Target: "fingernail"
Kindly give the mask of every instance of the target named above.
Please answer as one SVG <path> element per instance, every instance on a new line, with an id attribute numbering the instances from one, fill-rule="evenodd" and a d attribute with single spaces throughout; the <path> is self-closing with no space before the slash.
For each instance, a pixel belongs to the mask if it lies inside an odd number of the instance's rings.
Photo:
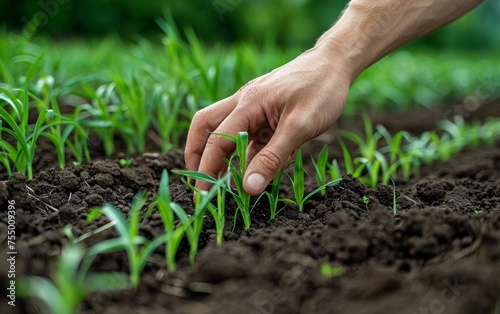
<path id="1" fill-rule="evenodd" d="M 249 192 L 257 194 L 262 192 L 265 188 L 265 179 L 261 174 L 257 173 L 253 173 L 248 176 L 248 177 L 246 181 L 246 186 Z"/>

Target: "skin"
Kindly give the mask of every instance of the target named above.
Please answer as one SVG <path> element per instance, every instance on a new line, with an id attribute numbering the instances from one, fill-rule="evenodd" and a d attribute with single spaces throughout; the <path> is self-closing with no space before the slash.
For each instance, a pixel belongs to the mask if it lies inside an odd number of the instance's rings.
<path id="1" fill-rule="evenodd" d="M 185 151 L 185 161 L 187 170 L 203 172 L 215 178 L 228 169 L 223 158 L 229 158 L 236 148 L 234 143 L 213 133 L 223 133 L 235 136 L 239 131 L 248 131 L 251 140 L 248 156 L 249 163 L 244 180 L 244 188 L 251 196 L 260 194 L 299 146 L 326 131 L 341 116 L 350 86 L 362 71 L 389 53 L 403 45 L 435 30 L 462 16 L 483 1 L 476 0 L 420 0 L 416 1 L 402 0 L 352 0 L 338 21 L 320 37 L 315 46 L 288 63 L 246 84 L 233 95 L 197 112 L 194 117 L 189 131 Z M 195 182 L 198 188 L 205 190 L 210 187 L 206 182 Z"/>

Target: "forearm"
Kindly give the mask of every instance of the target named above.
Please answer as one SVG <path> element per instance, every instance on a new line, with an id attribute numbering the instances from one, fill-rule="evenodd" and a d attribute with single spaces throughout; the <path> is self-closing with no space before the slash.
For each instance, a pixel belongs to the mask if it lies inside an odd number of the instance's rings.
<path id="1" fill-rule="evenodd" d="M 335 56 L 341 55 L 349 64 L 352 71 L 351 75 L 353 79 L 366 68 L 397 48 L 437 29 L 460 17 L 478 5 L 482 0 L 352 0 L 338 22 L 319 39 L 315 47 L 333 51 Z"/>

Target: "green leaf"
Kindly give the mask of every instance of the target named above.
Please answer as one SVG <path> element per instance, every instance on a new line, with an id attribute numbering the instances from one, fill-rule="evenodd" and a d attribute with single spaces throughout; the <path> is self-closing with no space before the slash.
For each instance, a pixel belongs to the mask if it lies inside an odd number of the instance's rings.
<path id="1" fill-rule="evenodd" d="M 219 181 L 204 173 L 195 171 L 181 170 L 171 170 L 173 173 L 184 176 L 188 177 L 195 180 L 207 182 L 213 184 L 215 184 Z"/>

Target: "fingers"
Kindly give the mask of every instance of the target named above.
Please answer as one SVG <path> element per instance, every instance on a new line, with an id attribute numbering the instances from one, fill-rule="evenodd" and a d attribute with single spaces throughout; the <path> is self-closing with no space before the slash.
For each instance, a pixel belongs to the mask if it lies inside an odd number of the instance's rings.
<path id="1" fill-rule="evenodd" d="M 280 124 L 268 144 L 257 153 L 251 161 L 245 174 L 244 183 L 244 187 L 246 192 L 251 195 L 259 195 L 273 179 L 277 173 L 286 163 L 291 155 L 298 147 L 304 143 L 307 138 L 302 128 L 291 128 Z"/>
<path id="2" fill-rule="evenodd" d="M 219 174 L 227 169 L 225 158 L 229 158 L 236 148 L 236 143 L 222 136 L 218 135 L 218 133 L 236 136 L 239 131 L 248 131 L 249 124 L 245 114 L 239 114 L 233 111 L 209 136 L 206 142 L 205 149 L 201 158 L 198 170 L 213 177 L 217 178 Z M 203 182 L 198 182 L 196 186 L 200 189 L 209 189 L 210 185 Z"/>
<path id="3" fill-rule="evenodd" d="M 236 100 L 235 102 L 231 96 L 214 104 L 204 109 L 197 112 L 193 118 L 188 133 L 185 151 L 185 157 L 186 169 L 192 171 L 198 171 L 201 160 L 206 144 L 211 132 L 213 132 L 234 109 L 236 105 Z"/>

